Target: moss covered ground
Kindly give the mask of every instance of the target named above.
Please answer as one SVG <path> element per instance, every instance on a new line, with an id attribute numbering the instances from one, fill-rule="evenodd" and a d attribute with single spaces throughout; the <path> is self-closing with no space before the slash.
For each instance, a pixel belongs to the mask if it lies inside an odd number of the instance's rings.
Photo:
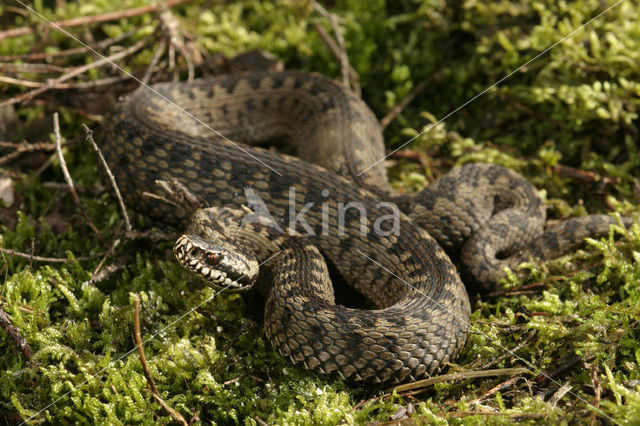
<path id="1" fill-rule="evenodd" d="M 65 157 L 87 215 L 74 203 L 52 151 L 30 151 L 3 163 L 0 174 L 10 177 L 17 196 L 12 206 L 1 207 L 0 248 L 67 260 L 63 263 L 43 262 L 6 253 L 0 254 L 0 307 L 35 352 L 28 362 L 11 339 L 0 338 L 0 422 L 63 424 L 81 423 L 138 424 L 170 423 L 172 418 L 151 393 L 133 339 L 134 299 L 141 301 L 140 323 L 145 344 L 148 365 L 162 399 L 189 422 L 231 424 L 328 424 L 376 422 L 498 424 L 526 421 L 547 424 L 640 424 L 640 294 L 640 225 L 612 227 L 610 237 L 587 241 L 581 249 L 546 264 L 528 263 L 508 276 L 494 294 L 472 295 L 472 331 L 464 351 L 446 373 L 525 367 L 531 371 L 522 375 L 455 380 L 405 392 L 347 388 L 343 383 L 319 378 L 289 365 L 272 350 L 262 334 L 260 297 L 219 293 L 198 283 L 172 260 L 169 241 L 123 240 L 103 265 L 124 265 L 108 279 L 94 283 L 89 281 L 114 239 L 123 237 L 122 215 L 110 190 L 100 183 L 97 159 L 84 139 L 81 123 L 96 129 L 118 95 L 136 86 L 122 81 L 109 85 L 50 90 L 32 100 L 11 106 L 19 120 L 4 140 L 51 143 L 53 112 L 60 113 Z M 585 0 L 573 1 L 369 0 L 328 2 L 324 6 L 338 17 L 350 63 L 359 75 L 363 98 L 380 118 L 422 83 L 427 85 L 384 131 L 390 150 L 417 136 L 408 148 L 422 156 L 422 164 L 399 159 L 391 160 L 390 175 L 398 190 L 417 191 L 454 166 L 475 160 L 505 165 L 526 176 L 540 191 L 554 220 L 590 213 L 609 213 L 638 218 L 640 200 L 638 138 L 640 95 L 640 5 L 637 1 Z M 205 59 L 220 53 L 230 56 L 256 48 L 269 50 L 288 67 L 339 77 L 341 66 L 313 27 L 316 22 L 331 32 L 330 23 L 307 2 L 242 0 L 232 2 L 196 0 L 171 9 Z M 88 52 L 56 57 L 54 53 L 79 46 L 68 36 L 43 25 L 41 19 L 11 1 L 0 4 L 2 30 L 34 24 L 36 32 L 0 40 L 0 57 L 48 52 L 51 77 L 97 59 Z M 127 47 L 150 36 L 145 48 L 118 64 L 141 76 L 160 42 L 154 12 L 121 19 L 66 28 L 73 36 L 91 44 L 132 31 L 115 46 Z M 50 21 L 101 14 L 148 5 L 142 0 L 95 0 L 78 2 L 37 0 L 27 3 Z M 20 64 L 24 59 L 4 58 L 0 75 L 45 82 L 40 73 L 10 73 L 7 63 Z M 5 79 L 0 80 L 0 101 L 33 89 Z M 119 75 L 113 67 L 102 67 L 70 81 L 89 82 Z M 186 63 L 178 53 L 175 66 L 184 79 Z M 433 124 L 490 87 L 487 91 L 440 123 Z M 144 229 L 144 221 L 132 212 L 136 229 Z M 166 66 L 155 77 L 172 78 Z M 99 51 L 108 55 L 118 51 L 113 46 Z M 100 232 L 89 229 L 87 216 Z"/>

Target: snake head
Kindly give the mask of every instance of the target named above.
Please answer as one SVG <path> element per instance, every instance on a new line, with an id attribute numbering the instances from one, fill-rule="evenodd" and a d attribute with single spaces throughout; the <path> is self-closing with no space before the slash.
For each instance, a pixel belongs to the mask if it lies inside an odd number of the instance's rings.
<path id="1" fill-rule="evenodd" d="M 205 280 L 208 285 L 218 288 L 229 288 L 233 290 L 247 290 L 254 284 L 258 274 L 258 265 L 256 261 L 236 251 L 217 244 L 212 243 L 196 235 L 187 234 L 179 237 L 174 246 L 173 252 L 177 260 L 186 268 Z"/>

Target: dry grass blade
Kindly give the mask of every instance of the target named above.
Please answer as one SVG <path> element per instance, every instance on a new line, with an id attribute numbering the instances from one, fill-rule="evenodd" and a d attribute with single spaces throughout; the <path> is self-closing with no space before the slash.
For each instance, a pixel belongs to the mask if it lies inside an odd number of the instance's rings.
<path id="1" fill-rule="evenodd" d="M 417 381 L 397 386 L 391 389 L 397 392 L 401 392 L 409 390 L 431 386 L 437 383 L 485 377 L 492 377 L 510 375 L 519 375 L 527 373 L 531 375 L 531 371 L 527 368 L 519 367 L 521 368 L 512 368 L 477 371 L 473 371 L 458 373 L 446 374 Z"/>

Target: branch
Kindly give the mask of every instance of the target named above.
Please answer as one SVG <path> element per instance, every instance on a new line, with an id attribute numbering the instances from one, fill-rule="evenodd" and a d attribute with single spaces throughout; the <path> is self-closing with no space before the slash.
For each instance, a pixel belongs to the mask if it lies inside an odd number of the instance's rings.
<path id="1" fill-rule="evenodd" d="M 65 263 L 70 260 L 66 258 L 61 258 L 43 257 L 30 254 L 24 253 L 9 249 L 4 248 L 0 248 L 0 253 L 8 254 L 9 255 L 27 259 L 31 261 L 37 261 L 51 263 Z M 104 253 L 99 253 L 99 254 L 87 256 L 76 257 L 75 259 L 78 261 L 87 261 L 95 259 L 104 255 Z"/>
<path id="2" fill-rule="evenodd" d="M 61 28 L 77 26 L 96 23 L 100 23 L 127 18 L 140 15 L 147 13 L 156 11 L 164 7 L 172 7 L 180 4 L 189 2 L 194 0 L 167 0 L 164 4 L 143 6 L 122 11 L 111 12 L 99 15 L 85 16 L 57 21 L 47 24 L 56 29 Z M 32 26 L 23 26 L 0 32 L 0 41 L 6 38 L 19 36 L 32 33 L 36 29 Z"/>
<path id="3" fill-rule="evenodd" d="M 26 87 L 62 90 L 76 89 L 80 90 L 84 90 L 112 84 L 127 80 L 132 77 L 129 75 L 120 76 L 108 77 L 100 79 L 73 83 L 63 83 L 41 82 L 12 78 L 13 77 L 0 76 L 0 82 L 4 82 L 8 84 L 21 85 Z"/>
<path id="4" fill-rule="evenodd" d="M 55 150 L 55 145 L 50 143 L 44 142 L 29 143 L 25 142 L 16 144 L 16 143 L 0 141 L 0 148 L 9 148 L 14 150 L 0 157 L 0 166 L 7 164 L 14 160 L 22 154 L 29 152 L 44 151 L 48 151 Z"/>
<path id="5" fill-rule="evenodd" d="M 2 102 L 0 102 L 0 108 L 18 103 L 23 101 L 27 101 L 45 92 L 51 88 L 78 75 L 82 74 L 92 69 L 106 65 L 130 55 L 143 48 L 151 36 L 147 36 L 128 48 L 108 57 L 104 57 L 98 60 L 86 65 L 78 67 L 67 73 L 55 79 L 48 81 L 46 85 L 37 88 L 28 92 L 23 93 Z"/>
<path id="6" fill-rule="evenodd" d="M 485 370 L 497 364 L 507 357 L 511 355 L 515 356 L 516 352 L 529 343 L 530 340 L 537 334 L 536 330 L 533 330 L 523 339 L 521 341 L 517 346 L 490 361 L 486 364 L 481 367 L 481 370 Z"/>
<path id="7" fill-rule="evenodd" d="M 95 142 L 92 135 L 93 133 L 91 129 L 87 126 L 83 124 L 83 128 L 85 132 L 87 141 L 89 141 L 93 147 L 97 154 L 108 176 L 114 190 L 116 197 L 118 201 L 124 218 L 126 230 L 131 232 L 132 228 L 126 209 L 125 205 L 118 187 L 114 177 L 101 151 Z"/>
<path id="8" fill-rule="evenodd" d="M 468 405 L 471 406 L 475 405 L 483 401 L 494 394 L 505 389 L 509 388 L 522 377 L 518 375 L 511 378 L 504 382 L 503 382 L 489 390 L 479 397 L 476 398 L 469 402 Z"/>
<path id="9" fill-rule="evenodd" d="M 67 168 L 66 161 L 62 152 L 61 143 L 61 137 L 59 123 L 59 117 L 56 111 L 53 116 L 53 123 L 55 138 L 55 145 L 56 151 L 62 172 L 65 180 L 73 197 L 76 204 L 80 205 L 81 203 L 77 194 L 74 183 Z"/>
<path id="10" fill-rule="evenodd" d="M 406 108 L 408 104 L 412 102 L 415 97 L 423 90 L 432 79 L 431 78 L 422 81 L 417 85 L 416 85 L 412 91 L 406 96 L 396 105 L 380 120 L 380 124 L 383 130 Z"/>
<path id="11" fill-rule="evenodd" d="M 40 63 L 35 63 L 23 62 L 18 64 L 14 63 L 8 63 L 2 62 L 0 65 L 0 71 L 7 73 L 42 73 L 46 74 L 55 73 L 60 73 L 69 71 L 69 68 L 65 67 L 57 66 L 52 64 Z"/>
<path id="12" fill-rule="evenodd" d="M 97 50 L 101 50 L 126 39 L 135 34 L 147 26 L 141 26 L 132 29 L 112 38 L 105 39 L 95 43 L 88 43 L 84 46 L 68 49 L 53 53 L 45 52 L 36 52 L 19 55 L 14 55 L 0 56 L 0 61 L 12 62 L 17 60 L 24 61 L 32 61 L 45 60 L 78 54 L 85 54 L 89 49 Z M 26 64 L 20 64 L 21 66 Z"/>
<path id="13" fill-rule="evenodd" d="M 27 341 L 19 332 L 13 325 L 8 317 L 4 311 L 0 307 L 0 326 L 4 329 L 7 336 L 21 352 L 25 360 L 28 361 L 32 358 L 33 352 L 29 345 Z"/>
<path id="14" fill-rule="evenodd" d="M 67 168 L 66 162 L 61 147 L 61 139 L 58 113 L 56 112 L 53 116 L 56 152 L 58 157 L 63 174 L 65 180 L 73 197 L 75 204 L 79 207 L 89 226 L 98 237 L 100 232 L 91 220 L 88 214 L 88 211 L 79 198 L 73 181 Z"/>
<path id="15" fill-rule="evenodd" d="M 320 37 L 340 63 L 341 69 L 342 84 L 346 87 L 351 87 L 354 92 L 359 96 L 361 95 L 361 89 L 359 83 L 359 76 L 350 64 L 346 50 L 344 38 L 338 24 L 337 18 L 335 14 L 329 12 L 321 5 L 317 1 L 312 1 L 313 8 L 330 22 L 333 31 L 335 36 L 335 40 L 330 36 L 323 26 L 316 22 L 312 24 Z"/>

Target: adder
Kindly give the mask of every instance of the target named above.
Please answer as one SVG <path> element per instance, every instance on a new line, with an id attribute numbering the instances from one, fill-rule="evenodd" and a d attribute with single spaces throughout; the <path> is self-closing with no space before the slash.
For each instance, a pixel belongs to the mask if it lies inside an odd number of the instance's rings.
<path id="1" fill-rule="evenodd" d="M 517 173 L 495 165 L 469 164 L 455 169 L 418 194 L 398 195 L 390 188 L 383 163 L 375 163 L 385 155 L 381 127 L 366 104 L 347 90 L 321 75 L 296 72 L 252 72 L 181 83 L 167 83 L 139 89 L 117 106 L 105 124 L 100 138 L 102 149 L 129 204 L 160 222 L 188 227 L 173 249 L 180 263 L 215 285 L 239 290 L 252 286 L 261 268 L 272 280 L 266 289 L 265 332 L 273 347 L 293 362 L 318 373 L 338 376 L 353 384 L 387 385 L 418 379 L 434 373 L 456 357 L 464 345 L 469 326 L 470 307 L 467 292 L 447 252 L 460 261 L 461 268 L 480 286 L 492 286 L 504 273 L 504 266 L 513 268 L 525 259 L 558 257 L 587 237 L 605 234 L 614 220 L 604 215 L 573 218 L 545 231 L 545 208 L 534 187 Z M 143 196 L 143 192 L 159 192 L 155 181 L 176 179 L 209 205 L 189 219 L 187 210 Z M 377 307 L 373 310 L 351 309 L 336 304 L 326 262 L 330 263 L 344 279 Z M 272 140 L 287 141 L 296 157 L 256 147 Z M 271 216 L 246 211 L 247 194 L 252 194 Z"/>

